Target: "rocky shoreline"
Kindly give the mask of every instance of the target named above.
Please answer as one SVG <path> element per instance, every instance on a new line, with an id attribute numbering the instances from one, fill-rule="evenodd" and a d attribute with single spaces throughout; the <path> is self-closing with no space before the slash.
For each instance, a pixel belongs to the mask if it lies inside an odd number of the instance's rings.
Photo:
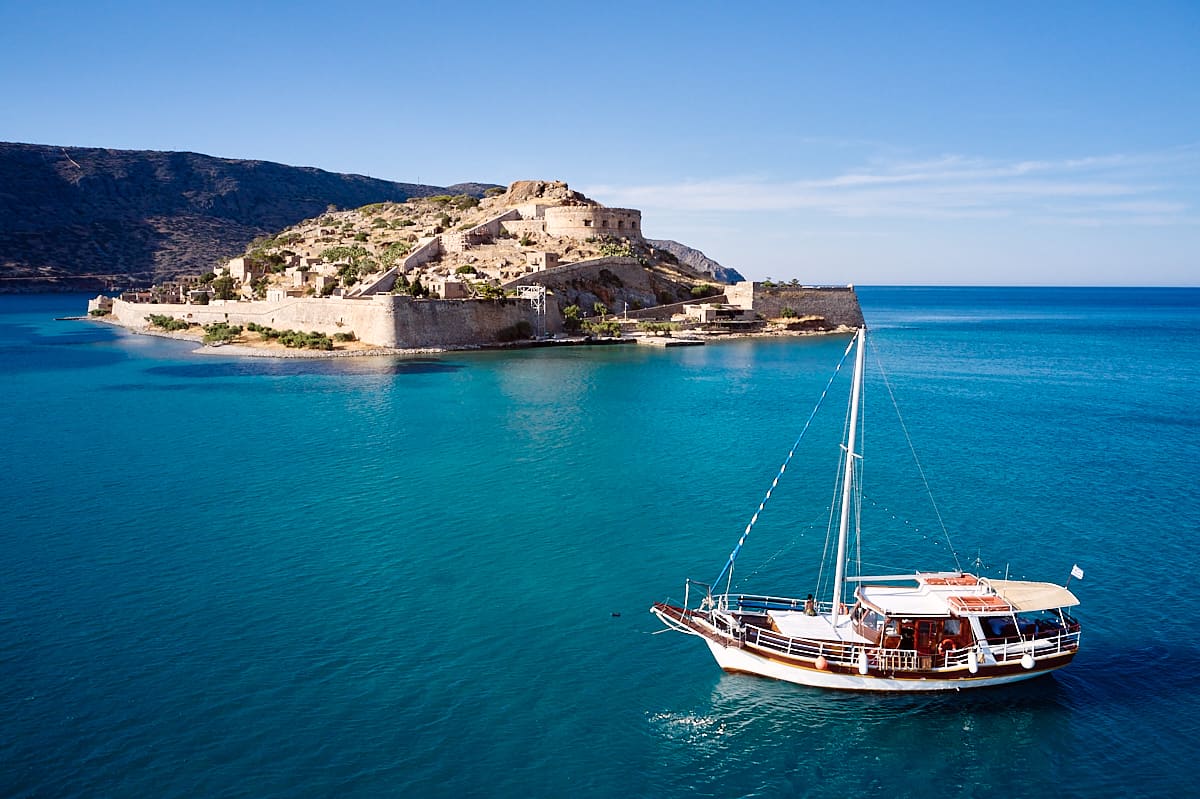
<path id="1" fill-rule="evenodd" d="M 414 348 L 395 348 L 375 346 L 366 346 L 355 349 L 318 350 L 290 349 L 276 344 L 266 345 L 239 343 L 208 345 L 202 343 L 198 333 L 190 331 L 166 331 L 143 327 L 132 327 L 105 317 L 77 316 L 61 318 L 65 321 L 82 321 L 101 322 L 121 329 L 133 335 L 145 335 L 190 342 L 198 345 L 193 354 L 292 359 L 319 359 L 357 357 L 420 357 L 450 352 L 525 349 L 553 346 L 587 346 L 637 343 L 637 337 L 597 340 L 583 337 L 502 343 Z M 751 333 L 692 334 L 670 337 L 680 341 L 689 340 L 704 343 L 736 339 L 797 338 L 825 335 L 847 335 L 854 331 L 850 328 L 843 326 L 830 330 L 776 330 Z"/>

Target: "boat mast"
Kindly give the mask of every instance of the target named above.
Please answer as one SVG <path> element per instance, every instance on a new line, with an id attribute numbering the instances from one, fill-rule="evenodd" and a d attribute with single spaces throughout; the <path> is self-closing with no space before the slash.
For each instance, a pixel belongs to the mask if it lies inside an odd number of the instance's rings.
<path id="1" fill-rule="evenodd" d="M 846 445 L 845 470 L 841 505 L 837 556 L 833 589 L 833 606 L 831 614 L 831 621 L 834 626 L 838 625 L 842 600 L 847 554 L 848 529 L 852 495 L 856 437 L 863 371 L 866 327 L 859 328 L 855 365 L 850 403 L 850 417 Z"/>

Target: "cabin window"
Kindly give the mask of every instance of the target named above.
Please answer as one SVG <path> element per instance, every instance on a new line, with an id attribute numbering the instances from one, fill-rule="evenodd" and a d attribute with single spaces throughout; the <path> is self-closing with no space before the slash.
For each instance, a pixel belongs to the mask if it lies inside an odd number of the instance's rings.
<path id="1" fill-rule="evenodd" d="M 957 619 L 949 619 L 944 622 L 943 632 L 948 636 L 957 636 L 961 630 L 961 620 Z"/>
<path id="2" fill-rule="evenodd" d="M 882 631 L 884 624 L 884 617 L 874 611 L 866 608 L 862 615 L 861 622 L 863 627 L 878 631 Z"/>

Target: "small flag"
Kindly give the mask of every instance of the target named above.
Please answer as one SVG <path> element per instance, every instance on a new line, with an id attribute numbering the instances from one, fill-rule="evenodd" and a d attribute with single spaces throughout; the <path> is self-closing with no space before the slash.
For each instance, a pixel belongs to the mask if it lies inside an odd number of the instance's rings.
<path id="1" fill-rule="evenodd" d="M 1079 580 L 1083 580 L 1084 576 L 1084 572 L 1077 564 L 1072 566 L 1071 573 L 1072 577 Z"/>

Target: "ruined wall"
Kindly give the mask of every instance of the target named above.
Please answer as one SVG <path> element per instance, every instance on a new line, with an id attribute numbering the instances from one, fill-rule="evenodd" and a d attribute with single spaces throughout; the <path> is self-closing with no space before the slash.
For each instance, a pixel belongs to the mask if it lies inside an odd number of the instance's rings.
<path id="1" fill-rule="evenodd" d="M 523 219 L 521 220 L 507 220 L 502 223 L 503 229 L 510 234 L 519 237 L 525 234 L 535 235 L 545 233 L 545 219 Z"/>
<path id="2" fill-rule="evenodd" d="M 635 209 L 610 208 L 594 206 L 555 206 L 544 209 L 545 230 L 548 235 L 572 237 L 578 239 L 586 239 L 590 237 L 607 236 L 623 237 L 640 240 L 642 236 L 641 229 L 641 212 Z"/>
<path id="3" fill-rule="evenodd" d="M 493 239 L 499 236 L 504 222 L 520 219 L 521 215 L 517 209 L 509 209 L 503 213 L 478 224 L 465 232 L 470 237 L 483 237 L 487 239 Z"/>
<path id="4" fill-rule="evenodd" d="M 401 271 L 408 271 L 420 266 L 442 254 L 441 237 L 435 236 L 412 251 L 399 265 Z"/>
<path id="5" fill-rule="evenodd" d="M 668 280 L 641 266 L 637 258 L 621 257 L 603 257 L 567 264 L 525 275 L 504 284 L 507 289 L 522 285 L 544 285 L 556 295 L 561 306 L 574 304 L 590 313 L 595 303 L 604 303 L 612 313 L 622 313 L 627 302 L 630 310 L 658 305 L 668 300 L 673 302 L 691 298 L 690 289 Z"/>

